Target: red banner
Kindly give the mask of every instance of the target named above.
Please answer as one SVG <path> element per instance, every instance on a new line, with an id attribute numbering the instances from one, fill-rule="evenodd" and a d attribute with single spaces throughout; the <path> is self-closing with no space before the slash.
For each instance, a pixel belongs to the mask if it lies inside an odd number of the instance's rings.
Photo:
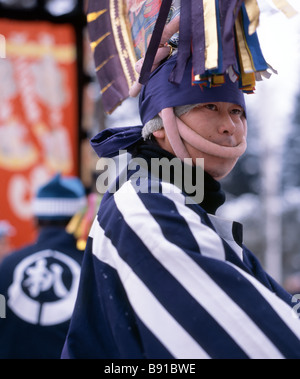
<path id="1" fill-rule="evenodd" d="M 76 35 L 72 25 L 64 24 L 53 24 L 49 22 L 37 21 L 20 21 L 0 19 L 0 34 L 5 36 L 6 58 L 0 60 L 0 176 L 1 180 L 0 193 L 1 202 L 0 209 L 0 220 L 7 220 L 15 227 L 16 233 L 13 242 L 15 248 L 30 242 L 35 238 L 35 231 L 32 218 L 31 199 L 37 188 L 56 172 L 61 172 L 67 175 L 78 174 L 78 99 L 76 45 Z"/>

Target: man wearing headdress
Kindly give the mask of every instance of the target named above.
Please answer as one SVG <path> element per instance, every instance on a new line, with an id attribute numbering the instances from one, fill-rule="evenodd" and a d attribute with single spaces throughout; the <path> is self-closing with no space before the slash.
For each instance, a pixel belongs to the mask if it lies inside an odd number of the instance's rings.
<path id="1" fill-rule="evenodd" d="M 131 160 L 105 194 L 90 233 L 84 258 L 78 295 L 62 358 L 142 358 L 147 359 L 296 358 L 300 357 L 300 323 L 297 313 L 300 304 L 293 303 L 294 298 L 266 273 L 256 258 L 243 243 L 243 228 L 239 223 L 219 218 L 216 212 L 226 199 L 218 181 L 229 174 L 246 149 L 247 113 L 243 92 L 253 92 L 255 80 L 269 75 L 267 71 L 269 67 L 262 56 L 255 30 L 258 23 L 259 9 L 256 1 L 217 1 L 193 0 L 180 2 L 180 15 L 167 23 L 174 0 L 155 1 L 161 7 L 142 66 L 139 79 L 131 89 L 134 95 L 141 89 L 139 107 L 142 126 L 105 130 L 92 139 L 92 145 L 99 157 L 113 158 L 124 150 L 130 153 Z M 101 7 L 109 3 L 90 0 L 89 16 L 92 43 L 98 76 L 108 110 L 112 109 L 126 92 L 130 63 L 114 49 L 113 38 L 126 42 L 123 35 L 110 34 L 105 45 L 99 37 L 111 20 L 108 12 L 103 13 Z M 114 54 L 116 66 L 105 64 L 107 54 Z M 170 39 L 179 28 L 179 46 Z M 125 76 L 120 75 L 120 68 L 126 66 Z M 139 26 L 143 31 L 151 20 Z"/>
<path id="2" fill-rule="evenodd" d="M 147 162 L 139 168 L 134 164 L 117 178 L 116 191 L 108 191 L 104 197 L 97 217 L 92 227 L 83 264 L 81 285 L 71 325 L 63 354 L 64 358 L 265 358 L 300 358 L 300 322 L 293 310 L 292 297 L 266 273 L 253 254 L 243 245 L 241 224 L 216 217 L 216 212 L 226 199 L 218 181 L 229 173 L 246 149 L 247 115 L 243 94 L 237 85 L 226 76 L 224 85 L 204 89 L 191 85 L 192 63 L 189 59 L 181 85 L 174 85 L 168 79 L 177 60 L 173 56 L 154 72 L 140 94 L 140 114 L 144 126 L 138 127 L 106 130 L 92 140 L 92 145 L 99 156 L 113 157 L 120 150 L 128 150 L 136 162 Z M 194 186 L 189 193 L 183 182 L 179 184 L 174 175 L 153 174 L 153 166 L 165 158 L 170 162 L 175 158 L 180 162 L 183 174 L 190 169 L 190 182 L 197 180 L 199 158 L 204 158 L 204 198 L 197 202 Z"/>

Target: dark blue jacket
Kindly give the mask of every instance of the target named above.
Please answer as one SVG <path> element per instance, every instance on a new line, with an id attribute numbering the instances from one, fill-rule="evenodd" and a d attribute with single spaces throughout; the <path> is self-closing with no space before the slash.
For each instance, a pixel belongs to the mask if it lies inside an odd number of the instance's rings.
<path id="1" fill-rule="evenodd" d="M 67 332 L 77 293 L 83 252 L 77 251 L 75 238 L 60 227 L 47 227 L 42 229 L 36 242 L 7 256 L 0 264 L 0 293 L 6 298 L 6 318 L 0 319 L 0 359 L 52 359 L 59 358 Z"/>

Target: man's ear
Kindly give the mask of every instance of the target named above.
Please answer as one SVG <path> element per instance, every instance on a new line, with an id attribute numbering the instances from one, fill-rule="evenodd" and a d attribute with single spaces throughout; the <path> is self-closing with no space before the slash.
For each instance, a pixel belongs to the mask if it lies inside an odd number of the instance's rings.
<path id="1" fill-rule="evenodd" d="M 175 154 L 169 142 L 166 132 L 164 128 L 163 128 L 153 132 L 153 136 L 154 136 L 159 146 L 163 149 L 175 155 Z"/>
<path id="2" fill-rule="evenodd" d="M 165 129 L 163 128 L 158 130 L 154 132 L 153 131 L 153 136 L 158 140 L 164 140 L 166 136 L 165 133 Z"/>

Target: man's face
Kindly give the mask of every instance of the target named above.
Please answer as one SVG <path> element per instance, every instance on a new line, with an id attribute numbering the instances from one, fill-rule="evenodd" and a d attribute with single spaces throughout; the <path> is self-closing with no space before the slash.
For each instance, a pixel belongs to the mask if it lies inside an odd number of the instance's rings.
<path id="1" fill-rule="evenodd" d="M 179 118 L 190 128 L 207 140 L 221 146 L 232 147 L 238 146 L 247 136 L 247 122 L 245 117 L 243 108 L 235 104 L 222 102 L 216 102 L 214 103 L 200 104 Z M 203 153 L 186 142 L 185 145 L 195 165 L 197 158 L 204 158 L 204 170 L 217 180 L 219 180 L 226 176 L 234 167 L 238 159 L 219 158 L 212 155 Z"/>

